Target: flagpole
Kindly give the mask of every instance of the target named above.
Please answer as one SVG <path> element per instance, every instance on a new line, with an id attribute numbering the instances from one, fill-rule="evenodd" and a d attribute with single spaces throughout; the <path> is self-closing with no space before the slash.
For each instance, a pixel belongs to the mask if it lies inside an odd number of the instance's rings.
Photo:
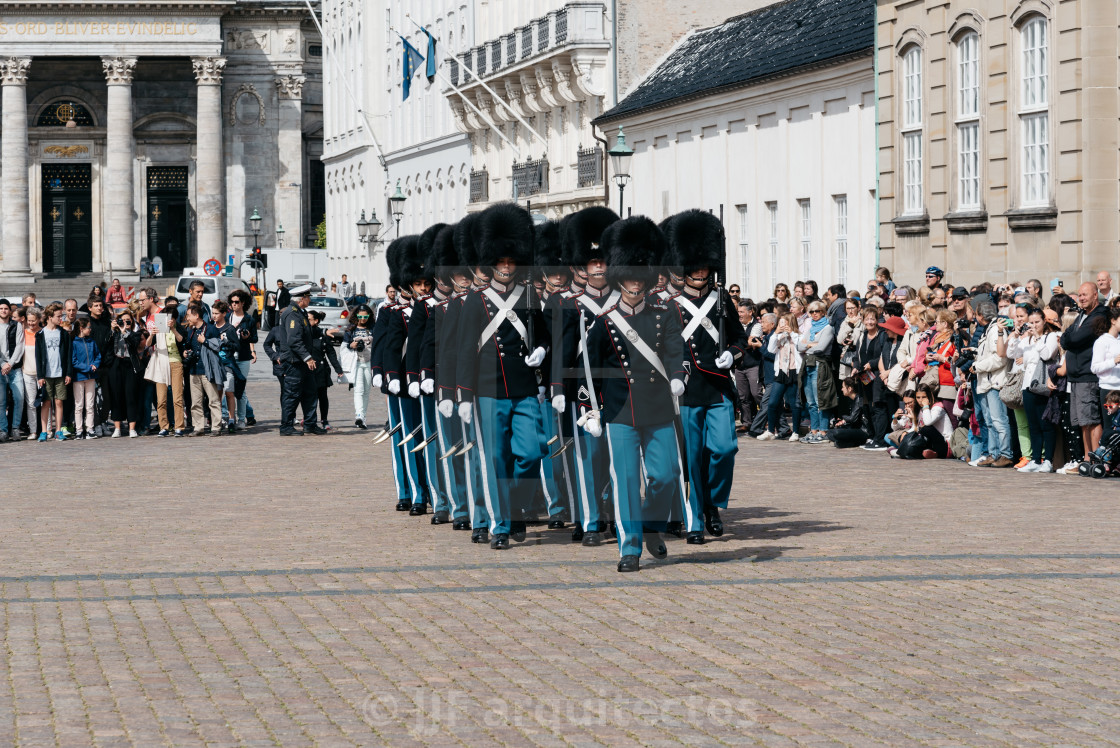
<path id="1" fill-rule="evenodd" d="M 544 145 L 547 154 L 548 143 L 537 131 L 500 96 L 474 72 L 472 68 L 460 60 L 458 61 L 460 66 L 469 72 L 474 79 L 503 107 L 508 111 L 539 141 Z M 429 33 L 425 29 L 412 19 L 410 15 L 406 14 L 407 18 L 422 31 Z M 439 64 L 437 60 L 437 73 Z"/>
<path id="2" fill-rule="evenodd" d="M 510 139 L 506 137 L 499 127 L 488 117 L 479 110 L 462 91 L 450 82 L 439 70 L 437 64 L 436 73 L 437 77 L 442 81 L 454 92 L 458 95 L 471 110 L 484 120 L 491 129 L 504 141 L 513 149 L 518 157 L 521 155 L 520 150 Z M 390 30 L 402 37 L 394 28 L 390 26 Z"/>
<path id="3" fill-rule="evenodd" d="M 322 38 L 325 52 L 328 52 L 338 78 L 341 80 L 350 100 L 362 118 L 380 164 L 387 174 L 388 170 L 386 159 L 374 133 L 373 127 L 368 115 L 362 107 L 349 84 L 347 78 L 340 69 L 339 63 L 331 45 L 328 44 L 328 38 L 309 0 L 304 0 L 310 15 Z"/>

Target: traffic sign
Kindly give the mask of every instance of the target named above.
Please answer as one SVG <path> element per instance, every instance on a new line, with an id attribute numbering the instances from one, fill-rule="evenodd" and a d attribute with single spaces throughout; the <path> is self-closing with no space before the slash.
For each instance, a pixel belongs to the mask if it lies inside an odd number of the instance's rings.
<path id="1" fill-rule="evenodd" d="M 211 258 L 206 261 L 202 267 L 207 276 L 217 276 L 222 270 L 222 264 L 215 258 Z"/>

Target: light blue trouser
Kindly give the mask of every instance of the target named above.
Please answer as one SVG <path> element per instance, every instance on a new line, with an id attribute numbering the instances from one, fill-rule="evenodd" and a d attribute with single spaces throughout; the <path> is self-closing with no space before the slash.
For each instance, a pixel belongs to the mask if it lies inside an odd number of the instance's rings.
<path id="1" fill-rule="evenodd" d="M 984 399 L 983 411 L 988 424 L 988 452 L 990 456 L 997 459 L 1002 456 L 1012 459 L 1011 432 L 1006 406 L 999 397 L 999 390 L 993 388 L 980 396 Z"/>
<path id="2" fill-rule="evenodd" d="M 540 412 L 536 397 L 505 399 L 481 397 L 476 400 L 475 432 L 492 534 L 509 534 L 513 512 L 526 509 L 538 474 L 541 457 Z"/>
<path id="3" fill-rule="evenodd" d="M 539 404 L 541 423 L 541 429 L 539 433 L 543 455 L 540 464 L 540 478 L 546 500 L 549 518 L 556 518 L 564 512 L 564 506 L 562 490 L 557 478 L 558 473 L 562 470 L 562 459 L 553 460 L 550 456 L 554 448 L 558 448 L 561 443 L 559 439 L 552 445 L 547 444 L 557 433 L 558 424 L 555 417 L 556 414 L 549 400 L 545 399 L 543 403 Z"/>
<path id="4" fill-rule="evenodd" d="M 24 392 L 22 369 L 13 369 L 6 375 L 0 373 L 0 432 L 14 431 L 18 429 L 19 422 L 23 414 Z M 10 427 L 7 416 L 7 398 L 10 391 L 12 399 L 12 410 L 14 422 Z"/>
<path id="5" fill-rule="evenodd" d="M 480 455 L 474 425 L 478 419 L 478 408 L 476 403 L 472 403 L 472 425 L 460 423 L 464 447 L 469 444 L 476 444 L 465 454 L 465 479 L 472 520 L 472 530 L 487 529 L 490 524 L 490 516 L 487 506 Z"/>
<path id="6" fill-rule="evenodd" d="M 247 418 L 247 414 L 249 406 L 249 401 L 246 387 L 240 398 L 237 399 L 237 410 L 236 417 L 238 423 L 244 423 Z M 251 361 L 238 361 L 237 364 L 243 377 L 247 379 L 250 371 Z"/>
<path id="7" fill-rule="evenodd" d="M 639 428 L 608 422 L 604 438 L 609 452 L 609 465 L 620 556 L 641 555 L 644 530 L 663 532 L 673 502 L 684 492 L 674 427 L 671 423 Z M 647 480 L 643 499 L 641 473 L 643 459 L 646 467 Z"/>
<path id="8" fill-rule="evenodd" d="M 471 490 L 470 483 L 466 480 L 465 469 L 465 457 L 458 455 L 445 459 L 438 460 L 439 468 L 450 503 L 452 519 L 456 520 L 469 518 Z M 438 451 L 440 456 L 446 453 L 452 446 L 456 446 L 463 431 L 457 412 L 453 411 L 452 416 L 448 419 L 437 413 L 438 422 Z M 437 445 L 433 444 L 429 449 L 434 449 Z"/>
<path id="9" fill-rule="evenodd" d="M 355 419 L 365 421 L 365 417 L 368 399 L 372 381 L 371 366 L 368 361 L 359 361 L 357 365 L 353 394 Z"/>
<path id="10" fill-rule="evenodd" d="M 411 450 L 417 446 L 424 437 L 422 429 L 412 440 L 400 446 L 406 473 L 411 485 L 411 493 L 413 505 L 429 504 L 430 500 L 429 488 L 422 462 Z M 402 428 L 398 435 L 402 441 L 418 427 L 422 425 L 422 417 L 420 403 L 415 399 L 408 397 L 397 397 L 400 404 L 402 423 Z"/>
<path id="11" fill-rule="evenodd" d="M 694 407 L 682 406 L 680 410 L 688 457 L 688 478 L 691 488 L 685 503 L 685 519 L 689 532 L 703 532 L 703 509 L 714 505 L 717 509 L 726 509 L 731 491 L 735 458 L 738 448 L 734 422 L 735 415 L 734 404 L 725 396 L 718 404 Z"/>
<path id="12" fill-rule="evenodd" d="M 450 511 L 450 502 L 448 494 L 448 488 L 444 483 L 439 468 L 438 457 L 440 453 L 438 439 L 431 442 L 420 452 L 415 455 L 425 477 L 434 511 Z M 438 418 L 434 397 L 429 395 L 421 395 L 419 401 L 423 427 L 422 434 L 407 445 L 407 450 L 417 447 L 430 436 L 436 433 Z"/>
<path id="13" fill-rule="evenodd" d="M 394 478 L 397 489 L 397 501 L 410 501 L 413 494 L 411 490 L 412 486 L 408 479 L 404 460 L 400 446 L 400 440 L 404 436 L 399 429 L 390 439 Z M 401 423 L 401 415 L 398 396 L 387 395 L 387 405 L 390 428 L 394 428 Z"/>
<path id="14" fill-rule="evenodd" d="M 578 408 L 574 404 L 568 406 L 568 417 L 571 421 L 574 437 L 573 446 L 565 453 L 569 460 L 569 473 L 573 484 L 576 513 L 572 518 L 585 532 L 604 531 L 600 503 L 601 487 L 608 482 L 605 477 L 609 470 L 607 448 L 602 439 L 596 439 L 587 434 L 577 423 L 579 416 Z"/>
<path id="15" fill-rule="evenodd" d="M 811 430 L 819 432 L 828 431 L 828 415 L 820 410 L 819 405 L 817 385 L 818 381 L 818 367 L 807 368 L 804 384 L 805 399 L 808 410 Z"/>

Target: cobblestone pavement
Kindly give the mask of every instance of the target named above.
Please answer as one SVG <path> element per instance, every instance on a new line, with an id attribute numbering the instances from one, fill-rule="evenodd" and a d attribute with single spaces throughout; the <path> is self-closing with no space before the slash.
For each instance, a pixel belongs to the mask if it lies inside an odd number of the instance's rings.
<path id="1" fill-rule="evenodd" d="M 395 513 L 387 451 L 350 427 L 323 438 L 282 439 L 275 434 L 275 384 L 258 380 L 249 386 L 263 423 L 256 433 L 229 438 L 2 445 L 0 449 L 0 617 L 0 744 L 82 745 L 612 744 L 1114 746 L 1120 739 L 1120 560 L 1117 483 L 889 460 L 885 455 L 782 443 L 743 441 L 726 535 L 700 548 L 674 540 L 663 563 L 644 558 L 641 574 L 618 575 L 615 547 L 585 548 L 568 542 L 568 533 L 540 529 L 504 554 L 469 543 L 467 534 Z M 335 425 L 350 424 L 347 392 L 335 387 Z"/>

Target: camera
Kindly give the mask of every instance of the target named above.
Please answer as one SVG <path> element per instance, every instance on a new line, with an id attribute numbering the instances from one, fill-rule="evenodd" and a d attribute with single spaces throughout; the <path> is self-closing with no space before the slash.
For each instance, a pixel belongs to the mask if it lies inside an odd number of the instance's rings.
<path id="1" fill-rule="evenodd" d="M 354 349 L 358 352 L 360 352 L 364 351 L 365 346 L 365 342 L 363 340 L 359 340 L 355 342 L 357 342 L 357 347 Z"/>

